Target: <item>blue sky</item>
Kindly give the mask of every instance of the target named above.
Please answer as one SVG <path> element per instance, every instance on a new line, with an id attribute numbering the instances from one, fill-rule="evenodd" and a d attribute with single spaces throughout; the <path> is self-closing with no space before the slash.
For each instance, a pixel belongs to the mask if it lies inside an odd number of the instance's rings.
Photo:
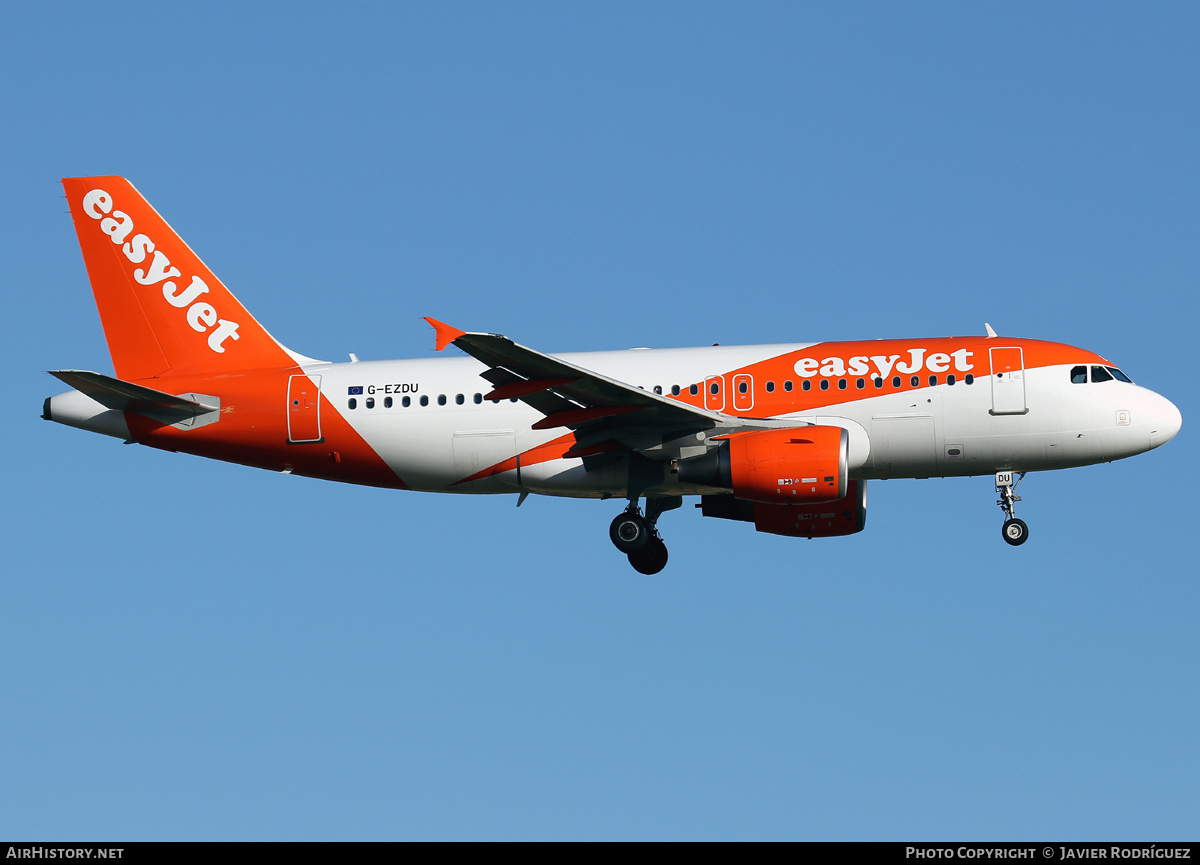
<path id="1" fill-rule="evenodd" d="M 1179 839 L 1200 831 L 1200 602 L 1194 549 L 1195 293 L 1199 271 L 1200 12 L 1194 4 L 212 4 L 195 7 L 21 3 L 6 10 L 0 68 L 2 343 L 11 389 L 1 408 L 10 461 L 0 503 L 6 563 L 0 576 L 0 836 L 61 839 L 770 838 L 821 839 Z M 112 370 L 58 178 L 107 173 L 127 175 L 263 323 L 290 348 L 325 359 L 431 356 L 428 315 L 551 351 L 983 333 L 1053 339 L 1094 349 L 1181 407 L 1185 428 L 1168 447 L 1123 462 L 1028 477 L 1021 489 L 1030 542 L 1007 548 L 990 478 L 871 483 L 867 531 L 851 538 L 810 541 L 771 537 L 682 508 L 662 518 L 672 562 L 654 579 L 635 574 L 605 536 L 615 503 L 508 497 L 443 497 L 340 486 L 157 452 L 40 421 L 41 399 L 61 389 L 45 369 Z"/>

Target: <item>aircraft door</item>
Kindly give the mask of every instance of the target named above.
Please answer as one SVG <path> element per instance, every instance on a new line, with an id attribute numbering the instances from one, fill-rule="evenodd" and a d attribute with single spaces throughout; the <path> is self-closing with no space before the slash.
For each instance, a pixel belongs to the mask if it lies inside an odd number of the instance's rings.
<path id="1" fill-rule="evenodd" d="M 705 408 L 715 411 L 723 411 L 725 406 L 724 385 L 724 380 L 722 376 L 711 376 L 706 378 L 704 386 L 705 400 Z"/>
<path id="2" fill-rule="evenodd" d="M 310 376 L 301 374 L 289 376 L 287 402 L 288 443 L 318 442 L 322 440 L 320 425 L 320 388 L 321 376 Z"/>
<path id="3" fill-rule="evenodd" d="M 991 415 L 1022 414 L 1027 412 L 1022 347 L 995 347 L 990 349 L 992 404 Z"/>
<path id="4" fill-rule="evenodd" d="M 742 411 L 748 411 L 752 409 L 754 404 L 753 383 L 753 377 L 747 374 L 738 374 L 733 377 L 733 402 L 735 410 Z"/>

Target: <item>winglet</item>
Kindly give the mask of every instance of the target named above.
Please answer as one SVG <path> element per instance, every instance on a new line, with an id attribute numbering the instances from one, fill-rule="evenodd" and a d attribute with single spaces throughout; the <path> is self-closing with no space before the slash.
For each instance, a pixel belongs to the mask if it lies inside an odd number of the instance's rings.
<path id="1" fill-rule="evenodd" d="M 424 320 L 428 322 L 435 330 L 435 350 L 441 351 L 459 337 L 463 336 L 467 333 L 430 317 L 424 317 Z"/>

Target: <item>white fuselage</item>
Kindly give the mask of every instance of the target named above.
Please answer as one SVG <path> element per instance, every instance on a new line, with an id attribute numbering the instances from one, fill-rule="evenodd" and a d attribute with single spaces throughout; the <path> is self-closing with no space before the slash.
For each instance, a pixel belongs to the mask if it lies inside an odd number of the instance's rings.
<path id="1" fill-rule="evenodd" d="M 1069 363 L 1023 370 L 1024 412 L 994 413 L 996 383 L 985 368 L 975 380 L 892 392 L 887 381 L 878 389 L 870 377 L 860 389 L 854 379 L 821 408 L 755 415 L 752 402 L 764 383 L 755 382 L 741 398 L 742 415 L 842 426 L 849 430 L 851 477 L 860 479 L 977 475 L 1004 470 L 1045 470 L 1097 463 L 1135 455 L 1167 441 L 1179 428 L 1179 412 L 1163 397 L 1137 385 L 1114 380 L 1097 383 L 1071 383 Z M 495 493 L 526 491 L 545 494 L 588 497 L 624 496 L 627 473 L 622 466 L 585 472 L 582 460 L 557 458 L 517 467 L 463 484 L 463 479 L 558 438 L 563 431 L 530 429 L 543 416 L 519 400 L 483 401 L 491 386 L 479 375 L 487 368 L 471 357 L 305 365 L 305 372 L 320 379 L 324 410 L 337 410 L 411 488 L 425 491 Z M 666 394 L 713 376 L 806 348 L 809 344 L 676 349 L 651 349 L 563 354 L 555 356 L 609 377 Z M 681 441 L 667 441 L 665 458 L 703 453 L 704 436 L 689 435 Z M 666 482 L 659 494 L 695 494 L 708 490 Z"/>

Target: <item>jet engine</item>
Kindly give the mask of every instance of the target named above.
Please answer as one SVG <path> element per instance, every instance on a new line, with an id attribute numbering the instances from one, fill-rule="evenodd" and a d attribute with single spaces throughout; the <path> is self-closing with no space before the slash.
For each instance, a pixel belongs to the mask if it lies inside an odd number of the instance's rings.
<path id="1" fill-rule="evenodd" d="M 848 487 L 848 432 L 840 426 L 814 426 L 731 434 L 715 449 L 704 455 L 680 461 L 678 465 L 678 480 L 685 484 L 730 489 L 737 499 L 764 504 L 834 502 L 846 496 Z"/>

